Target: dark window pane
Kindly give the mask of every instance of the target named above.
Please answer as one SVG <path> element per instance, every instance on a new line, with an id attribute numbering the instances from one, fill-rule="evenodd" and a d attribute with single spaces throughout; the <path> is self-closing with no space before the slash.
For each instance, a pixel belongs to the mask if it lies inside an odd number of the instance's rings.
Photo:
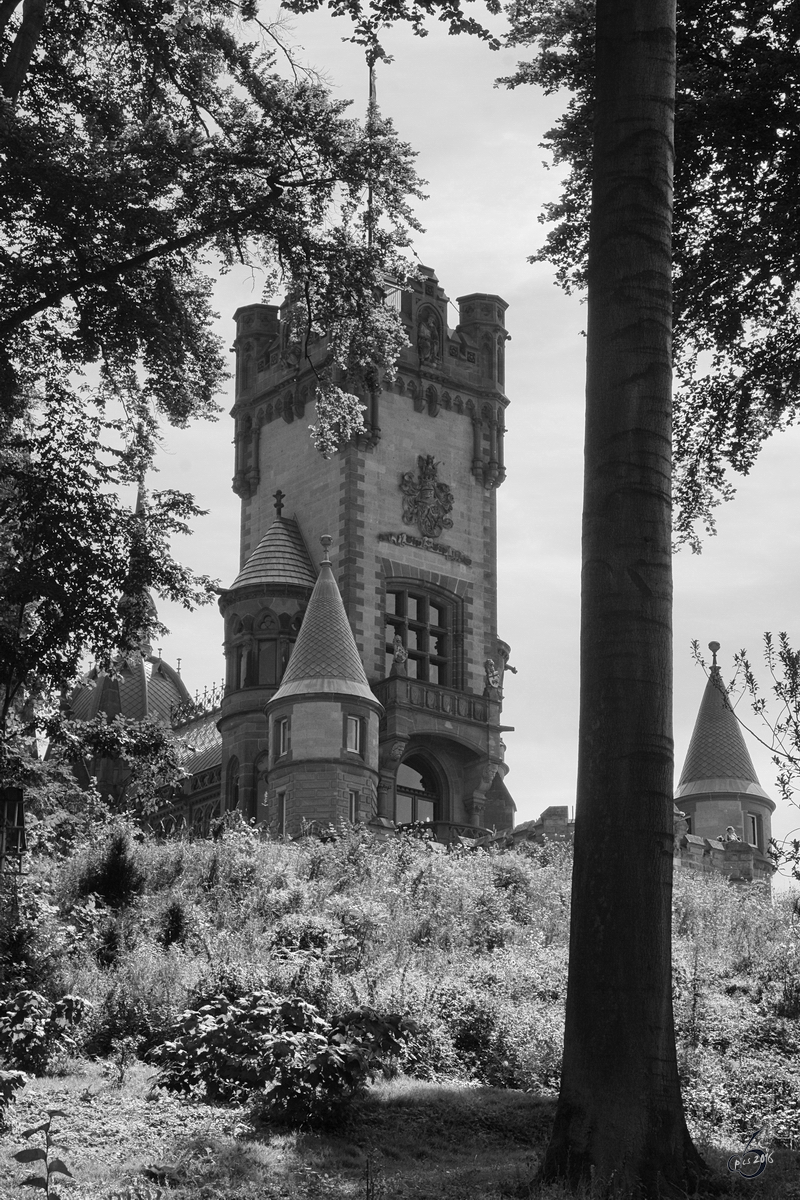
<path id="1" fill-rule="evenodd" d="M 261 642 L 259 653 L 259 683 L 263 686 L 271 686 L 277 683 L 277 642 L 273 640 Z"/>

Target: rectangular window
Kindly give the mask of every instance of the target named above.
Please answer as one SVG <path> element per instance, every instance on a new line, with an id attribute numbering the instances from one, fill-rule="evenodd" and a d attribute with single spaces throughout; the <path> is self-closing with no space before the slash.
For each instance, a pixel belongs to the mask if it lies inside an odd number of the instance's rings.
<path id="1" fill-rule="evenodd" d="M 349 809 L 348 818 L 352 824 L 356 824 L 358 820 L 358 801 L 359 797 L 357 791 L 350 789 L 348 792 Z"/>
<path id="2" fill-rule="evenodd" d="M 353 716 L 347 716 L 346 721 L 346 747 L 347 751 L 358 754 L 362 754 L 362 723 L 361 718 Z"/>
<path id="3" fill-rule="evenodd" d="M 749 813 L 746 816 L 746 833 L 747 841 L 761 850 L 763 849 L 762 819 L 760 815 Z"/>
<path id="4" fill-rule="evenodd" d="M 394 671 L 410 678 L 445 686 L 458 686 L 453 656 L 454 606 L 438 598 L 434 600 L 424 594 L 408 591 L 393 585 L 387 592 L 385 627 L 386 634 L 385 653 L 385 669 L 387 677 Z M 399 672 L 395 666 L 395 639 L 399 639 L 407 655 Z"/>
<path id="5" fill-rule="evenodd" d="M 276 757 L 280 757 L 284 755 L 288 754 L 290 746 L 289 718 L 280 718 L 276 723 Z"/>
<path id="6" fill-rule="evenodd" d="M 286 838 L 286 791 L 282 790 L 277 792 L 277 832 L 279 837 Z"/>

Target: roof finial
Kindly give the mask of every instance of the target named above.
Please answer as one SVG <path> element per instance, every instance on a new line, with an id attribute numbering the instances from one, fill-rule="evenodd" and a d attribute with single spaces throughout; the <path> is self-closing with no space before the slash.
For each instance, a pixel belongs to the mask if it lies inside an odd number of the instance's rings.
<path id="1" fill-rule="evenodd" d="M 713 658 L 711 671 L 718 669 L 717 659 L 716 655 L 720 648 L 720 643 L 713 641 L 708 644 L 708 648 L 711 650 Z"/>
<path id="2" fill-rule="evenodd" d="M 285 495 L 279 487 L 273 495 L 275 500 L 275 507 L 277 515 L 280 519 L 281 516 Z"/>
<path id="3" fill-rule="evenodd" d="M 330 564 L 329 549 L 332 542 L 332 538 L 331 535 L 325 534 L 320 537 L 320 542 L 323 547 L 325 553 L 325 557 L 322 561 L 322 564 Z"/>

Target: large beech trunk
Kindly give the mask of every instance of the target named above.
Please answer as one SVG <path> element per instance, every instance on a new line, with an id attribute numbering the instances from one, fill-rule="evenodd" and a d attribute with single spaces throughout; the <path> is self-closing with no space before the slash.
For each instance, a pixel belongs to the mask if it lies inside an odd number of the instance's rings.
<path id="1" fill-rule="evenodd" d="M 580 734 L 571 933 L 563 1074 L 554 1130 L 543 1167 L 543 1177 L 594 1182 L 600 1192 L 656 1195 L 690 1187 L 704 1170 L 685 1125 L 677 1072 L 671 994 L 672 793 L 673 767 L 671 692 L 671 216 L 675 74 L 675 0 L 597 0 L 597 94 L 590 243 L 582 593 Z"/>

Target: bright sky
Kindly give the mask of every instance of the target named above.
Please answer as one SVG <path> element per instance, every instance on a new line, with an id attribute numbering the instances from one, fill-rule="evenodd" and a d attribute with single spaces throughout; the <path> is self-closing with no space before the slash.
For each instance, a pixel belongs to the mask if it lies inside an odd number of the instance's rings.
<path id="1" fill-rule="evenodd" d="M 539 142 L 565 102 L 527 87 L 512 92 L 492 86 L 496 76 L 511 72 L 519 54 L 491 51 L 471 38 L 453 38 L 437 27 L 425 40 L 392 30 L 384 41 L 395 62 L 378 67 L 378 104 L 419 153 L 418 168 L 430 197 L 418 210 L 426 231 L 415 243 L 420 261 L 434 268 L 450 299 L 475 290 L 496 293 L 509 302 L 507 364 L 507 479 L 498 494 L 500 636 L 511 644 L 517 675 L 506 675 L 504 722 L 517 728 L 507 736 L 508 786 L 516 801 L 519 821 L 534 817 L 550 804 L 574 805 L 578 700 L 579 575 L 584 376 L 584 306 L 555 287 L 550 268 L 526 263 L 546 233 L 536 219 L 544 202 L 557 196 L 559 173 L 545 168 Z M 800 429 L 776 436 L 732 502 L 719 510 L 717 534 L 697 557 L 684 550 L 675 559 L 675 723 L 676 779 L 680 774 L 706 679 L 691 659 L 690 640 L 720 641 L 722 673 L 731 674 L 733 653 L 744 646 L 759 665 L 763 632 L 785 630 L 800 645 L 797 596 L 800 579 Z M 229 488 L 233 469 L 231 387 L 219 422 L 167 433 L 154 486 L 190 490 L 209 515 L 197 523 L 195 536 L 175 552 L 193 567 L 230 584 L 238 571 L 239 502 Z M 317 15 L 295 19 L 293 40 L 305 47 L 306 60 L 325 72 L 337 98 L 354 100 L 356 114 L 365 111 L 368 76 L 360 50 L 340 41 L 349 32 L 345 21 Z M 173 633 L 163 643 L 163 656 L 173 663 L 180 657 L 184 679 L 192 691 L 223 677 L 222 622 L 215 608 L 191 615 L 163 604 L 160 613 Z M 219 286 L 220 332 L 233 339 L 232 313 L 238 305 L 260 301 L 260 281 L 228 275 Z M 745 736 L 762 785 L 778 800 L 769 752 Z M 800 824 L 800 812 L 777 809 L 772 833 L 783 837 Z M 746 725 L 756 722 L 741 702 Z"/>

